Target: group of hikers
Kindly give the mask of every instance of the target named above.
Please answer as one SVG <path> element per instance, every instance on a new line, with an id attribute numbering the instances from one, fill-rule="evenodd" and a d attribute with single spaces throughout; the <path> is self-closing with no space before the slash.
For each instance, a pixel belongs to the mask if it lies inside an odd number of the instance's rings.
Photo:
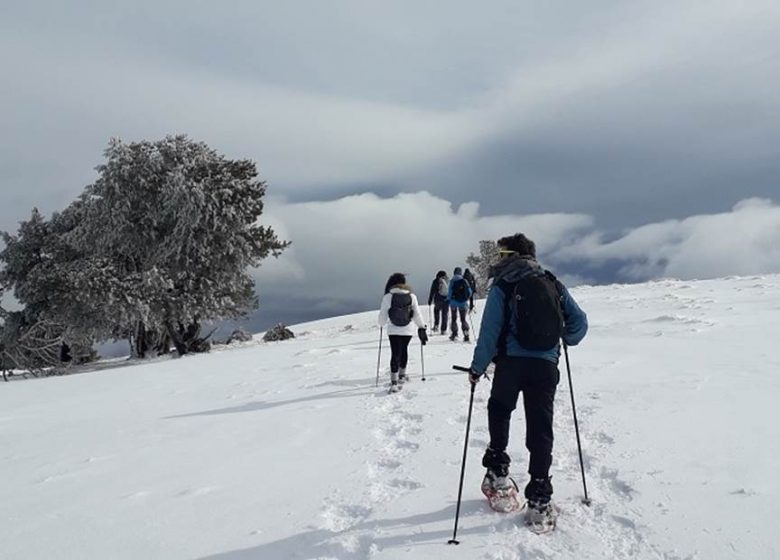
<path id="1" fill-rule="evenodd" d="M 451 331 L 450 340 L 455 341 L 458 337 L 458 318 L 460 318 L 464 342 L 469 342 L 470 329 L 466 314 L 474 311 L 474 296 L 476 292 L 476 280 L 468 268 L 464 271 L 459 267 L 454 268 L 452 280 L 448 279 L 445 270 L 439 270 L 431 285 L 428 300 L 428 305 L 433 307 L 433 316 L 434 320 L 433 333 L 439 332 L 443 335 L 447 333 L 448 315 L 451 315 Z"/>
<path id="2" fill-rule="evenodd" d="M 561 340 L 565 346 L 574 346 L 584 338 L 588 327 L 587 317 L 563 284 L 537 262 L 535 242 L 520 233 L 497 240 L 500 260 L 489 271 L 489 287 L 471 363 L 468 372 L 469 382 L 475 385 L 485 376 L 489 364 L 494 363 L 495 367 L 487 410 L 490 442 L 482 458 L 482 465 L 487 468 L 482 491 L 502 494 L 517 487 L 509 475 L 510 458 L 507 453 L 511 416 L 522 392 L 526 426 L 525 444 L 530 454 L 528 472 L 531 478 L 523 490 L 529 510 L 541 516 L 551 516 L 553 489 L 549 472 L 552 461 L 553 439 L 553 403 L 560 376 L 558 365 Z M 387 330 L 391 348 L 391 390 L 407 380 L 408 345 L 416 331 L 422 345 L 428 342 L 427 329 L 416 297 L 402 273 L 393 273 L 387 281 L 379 313 L 379 325 Z M 474 310 L 475 285 L 473 276 L 457 267 L 450 280 L 444 271 L 439 271 L 431 285 L 428 302 L 434 309 L 433 333 L 446 334 L 449 313 L 452 340 L 457 340 L 459 318 L 465 341 L 469 341 L 470 331 L 466 313 Z"/>

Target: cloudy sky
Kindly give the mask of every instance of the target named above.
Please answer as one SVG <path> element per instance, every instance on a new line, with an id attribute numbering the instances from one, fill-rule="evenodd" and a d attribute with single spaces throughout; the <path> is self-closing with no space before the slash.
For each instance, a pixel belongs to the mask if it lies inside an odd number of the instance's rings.
<path id="1" fill-rule="evenodd" d="M 458 266 L 479 241 L 523 230 L 538 241 L 542 261 L 572 282 L 641 281 L 666 275 L 688 278 L 780 272 L 780 2 L 774 0 L 645 2 L 627 0 L 450 2 L 289 1 L 71 2 L 2 0 L 0 14 L 0 230 L 13 230 L 35 205 L 46 213 L 65 207 L 91 180 L 110 136 L 132 141 L 184 132 L 232 157 L 253 158 L 269 186 L 266 219 L 295 244 L 280 260 L 266 263 L 257 274 L 264 307 L 253 327 L 375 307 L 387 274 L 402 269 L 420 292 L 426 292 L 433 272 Z"/>

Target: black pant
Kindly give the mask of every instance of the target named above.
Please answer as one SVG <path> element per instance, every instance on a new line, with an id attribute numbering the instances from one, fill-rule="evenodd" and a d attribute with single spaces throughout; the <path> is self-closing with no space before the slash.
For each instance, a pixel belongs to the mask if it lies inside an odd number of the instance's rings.
<path id="1" fill-rule="evenodd" d="M 457 323 L 458 315 L 460 316 L 461 325 L 465 336 L 467 336 L 469 332 L 469 325 L 467 321 L 467 308 L 462 307 L 451 306 L 451 329 L 453 337 L 458 335 L 458 327 Z"/>
<path id="2" fill-rule="evenodd" d="M 438 329 L 440 324 L 442 333 L 446 332 L 448 321 L 448 310 L 449 306 L 446 299 L 439 300 L 435 299 L 434 302 L 434 330 Z"/>
<path id="3" fill-rule="evenodd" d="M 389 335 L 389 339 L 391 350 L 391 373 L 397 373 L 399 368 L 406 369 L 408 358 L 408 346 L 413 336 L 403 335 Z"/>
<path id="4" fill-rule="evenodd" d="M 547 478 L 552 461 L 553 438 L 553 403 L 560 374 L 556 364 L 543 359 L 514 357 L 505 356 L 497 359 L 488 408 L 489 431 L 491 440 L 490 447 L 497 451 L 504 451 L 508 444 L 511 412 L 515 409 L 520 392 L 522 391 L 526 425 L 526 447 L 530 453 L 529 474 L 534 478 Z"/>

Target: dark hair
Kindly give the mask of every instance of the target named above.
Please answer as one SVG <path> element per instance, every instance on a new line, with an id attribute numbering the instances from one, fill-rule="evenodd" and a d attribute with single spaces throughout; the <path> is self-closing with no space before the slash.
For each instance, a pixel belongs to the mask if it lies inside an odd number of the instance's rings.
<path id="1" fill-rule="evenodd" d="M 516 252 L 521 255 L 528 255 L 535 258 L 536 256 L 536 248 L 534 242 L 521 233 L 518 233 L 512 236 L 507 236 L 502 238 L 497 241 L 498 248 L 504 248 Z"/>
<path id="2" fill-rule="evenodd" d="M 446 276 L 446 272 L 443 270 L 439 270 L 436 275 L 437 280 L 438 279 Z"/>
<path id="3" fill-rule="evenodd" d="M 402 273 L 396 272 L 391 275 L 388 279 L 386 284 L 384 293 L 386 294 L 389 293 L 390 289 L 397 285 L 401 285 L 406 283 L 406 276 Z"/>

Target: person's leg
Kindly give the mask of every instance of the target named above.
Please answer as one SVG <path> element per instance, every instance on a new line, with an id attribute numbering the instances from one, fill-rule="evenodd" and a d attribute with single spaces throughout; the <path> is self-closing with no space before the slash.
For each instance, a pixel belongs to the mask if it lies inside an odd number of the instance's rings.
<path id="1" fill-rule="evenodd" d="M 434 323 L 433 327 L 433 331 L 434 333 L 438 331 L 440 319 L 440 308 L 438 304 L 434 301 L 433 308 Z"/>
<path id="2" fill-rule="evenodd" d="M 528 471 L 531 476 L 531 480 L 525 490 L 526 499 L 545 505 L 550 500 L 553 491 L 549 476 L 549 470 L 551 465 L 554 436 L 553 431 L 554 398 L 560 376 L 557 366 L 551 362 L 541 359 L 525 358 L 523 400 L 526 420 L 526 446 L 530 454 Z"/>
<path id="3" fill-rule="evenodd" d="M 457 310 L 458 308 L 454 306 L 450 306 L 451 318 L 450 316 L 451 324 L 451 336 L 450 338 L 454 340 L 458 335 L 457 315 L 458 311 Z"/>
<path id="4" fill-rule="evenodd" d="M 459 312 L 461 324 L 465 340 L 469 339 L 469 325 L 467 319 L 467 309 L 464 307 L 459 308 Z"/>
<path id="5" fill-rule="evenodd" d="M 483 466 L 494 472 L 499 476 L 507 476 L 510 459 L 506 452 L 508 444 L 511 415 L 516 406 L 520 387 L 518 381 L 519 377 L 514 370 L 511 358 L 504 357 L 497 360 L 495 373 L 493 379 L 490 398 L 488 402 L 488 423 L 490 438 L 490 442 L 482 461 Z"/>
<path id="6" fill-rule="evenodd" d="M 399 380 L 406 380 L 406 370 L 408 359 L 408 346 L 413 336 L 399 336 L 399 352 L 398 356 L 399 374 Z"/>
<path id="7" fill-rule="evenodd" d="M 447 331 L 449 307 L 447 301 L 443 300 L 437 304 L 439 307 L 441 315 L 441 333 L 445 335 Z"/>
<path id="8" fill-rule="evenodd" d="M 511 415 L 516 406 L 520 390 L 519 377 L 513 366 L 514 359 L 509 357 L 497 358 L 491 389 L 491 395 L 488 402 L 488 424 L 490 436 L 490 448 L 495 450 L 504 451 L 508 445 L 510 422 Z"/>
<path id="9" fill-rule="evenodd" d="M 391 382 L 397 382 L 397 378 L 399 366 L 400 344 L 400 337 L 397 335 L 389 335 L 388 337 L 390 342 L 391 352 Z"/>

